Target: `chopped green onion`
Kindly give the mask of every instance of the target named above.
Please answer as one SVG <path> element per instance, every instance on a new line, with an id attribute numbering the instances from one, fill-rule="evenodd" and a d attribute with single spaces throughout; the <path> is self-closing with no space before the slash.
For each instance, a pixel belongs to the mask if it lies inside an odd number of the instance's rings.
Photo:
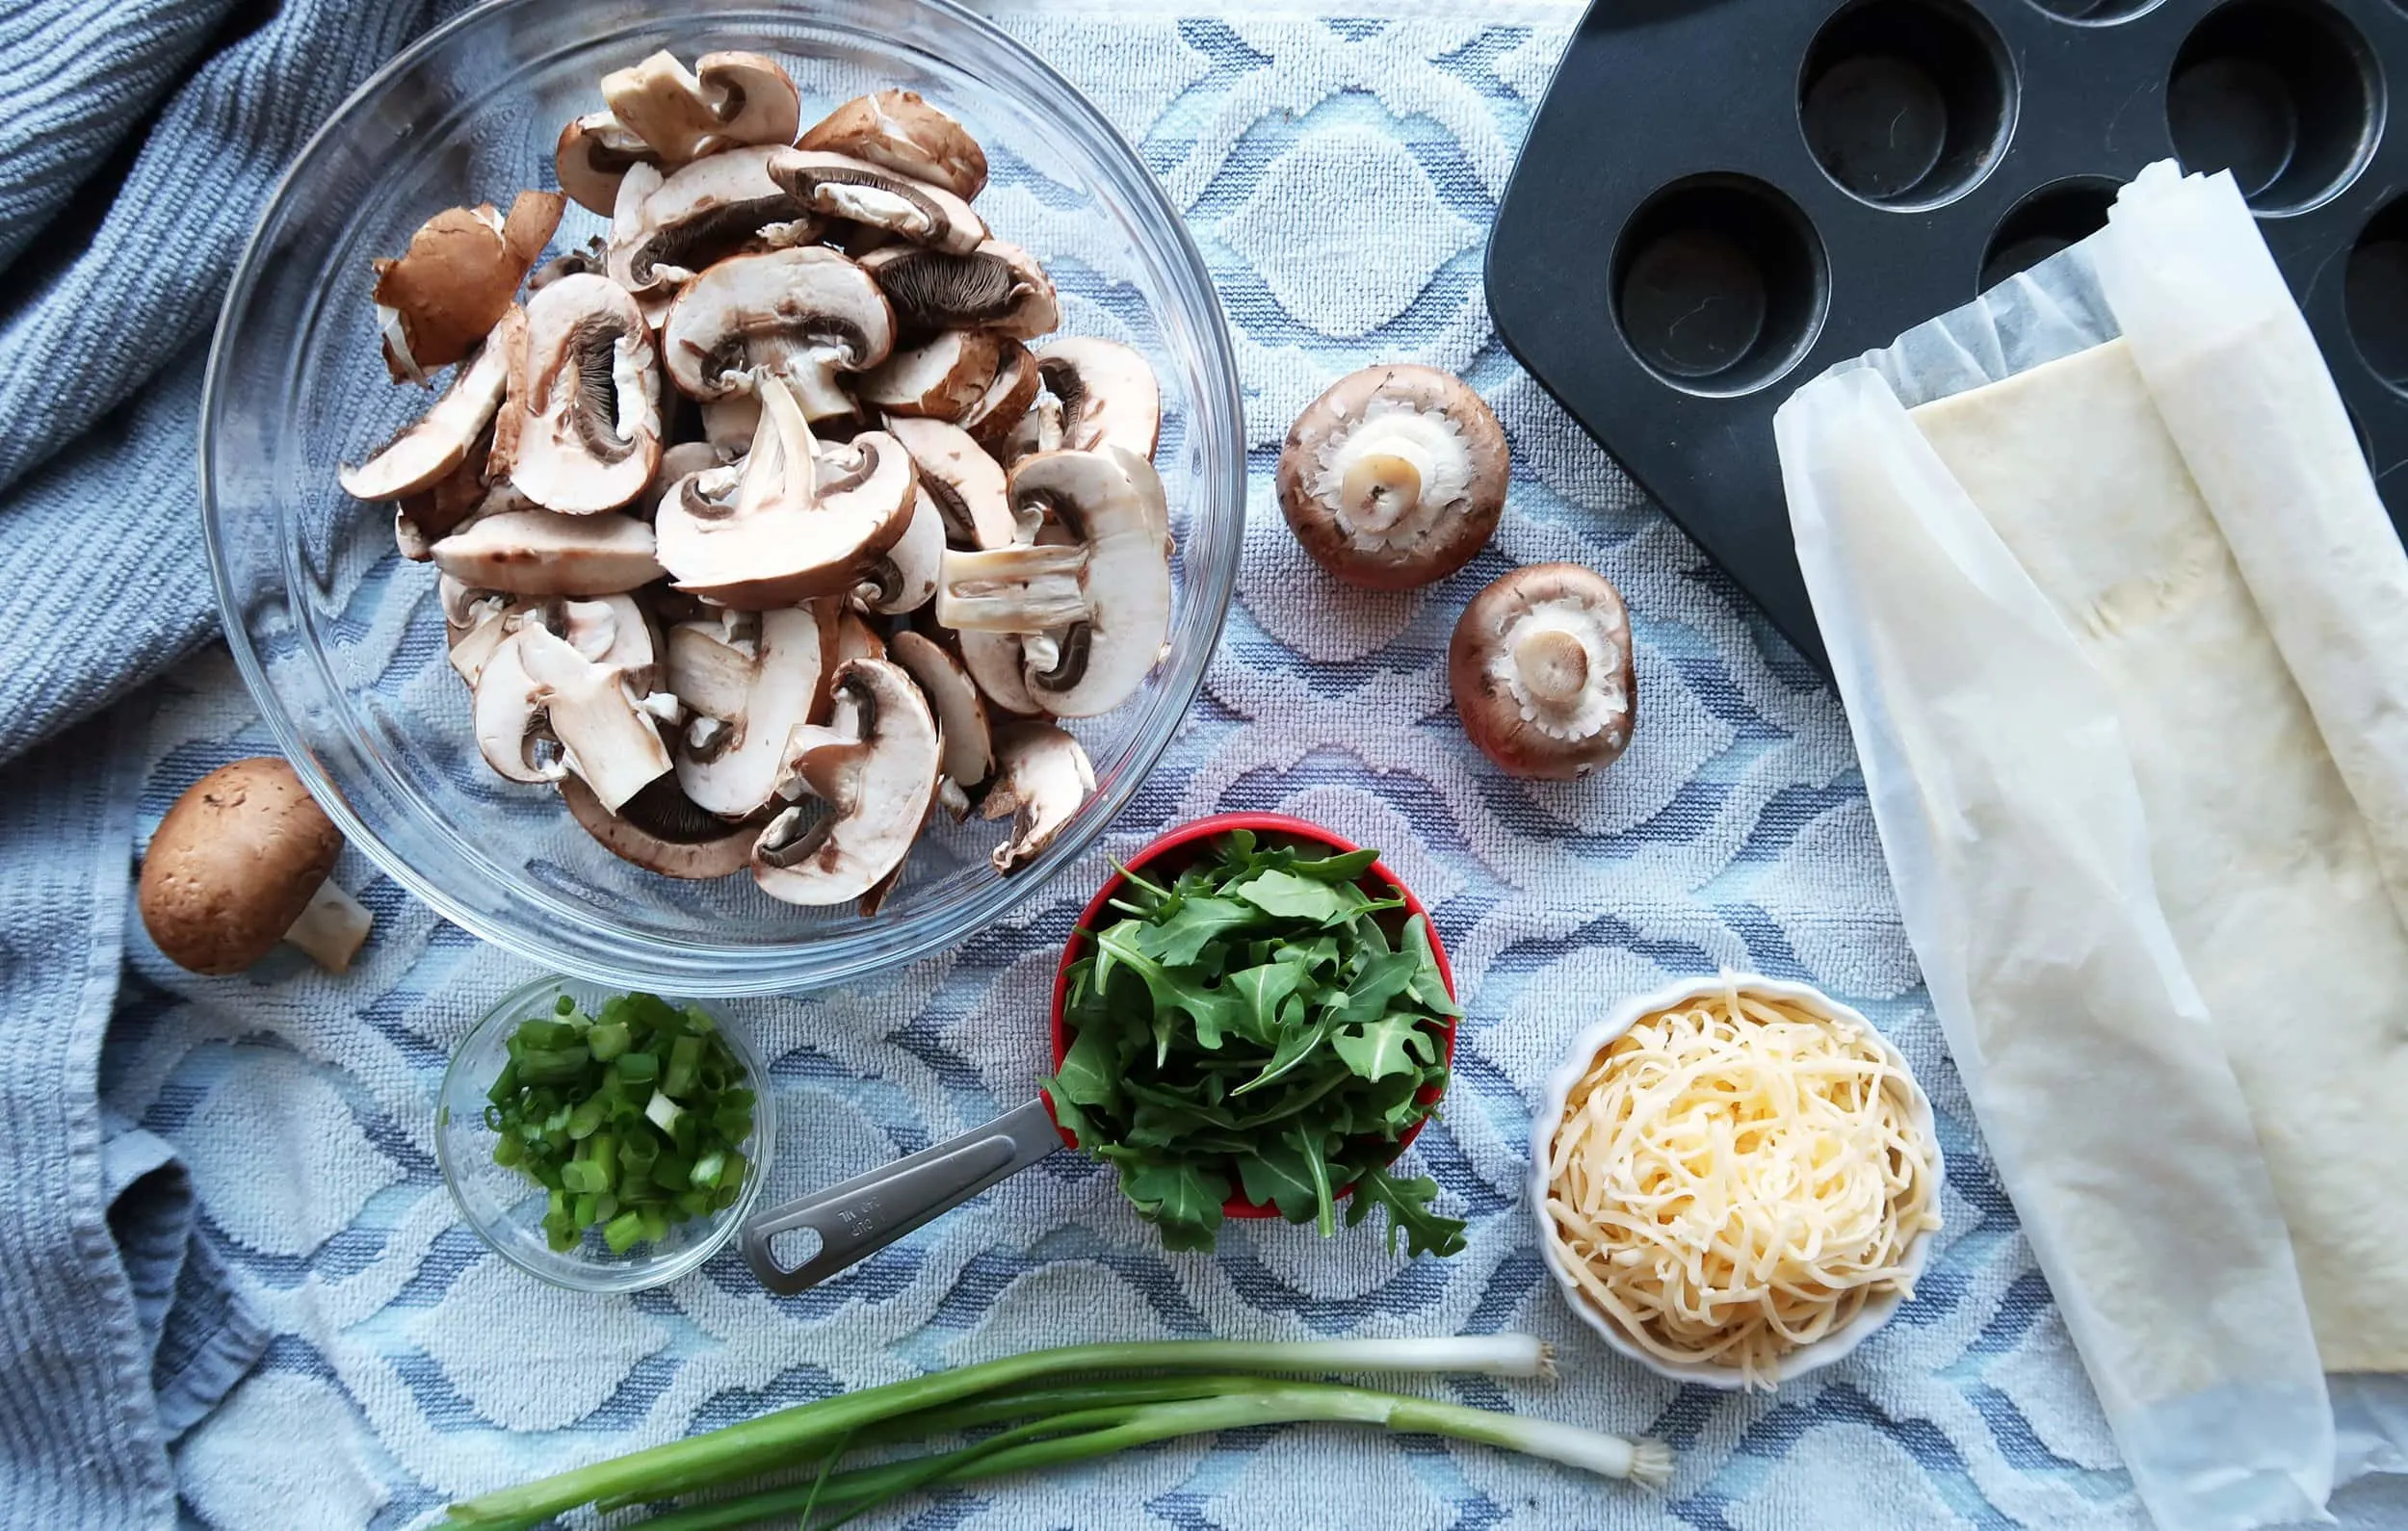
<path id="1" fill-rule="evenodd" d="M 589 1017 L 566 999 L 519 1022 L 507 1042 L 508 1057 L 487 1091 L 484 1124 L 495 1134 L 491 1157 L 547 1192 L 541 1230 L 550 1248 L 571 1250 L 593 1229 L 615 1254 L 667 1238 L 677 1223 L 725 1210 L 738 1197 L 746 1161 L 739 1147 L 752 1134 L 757 1099 L 744 1084 L 745 1068 L 704 1011 L 676 1008 L 651 995 L 629 994 L 610 999 Z"/>

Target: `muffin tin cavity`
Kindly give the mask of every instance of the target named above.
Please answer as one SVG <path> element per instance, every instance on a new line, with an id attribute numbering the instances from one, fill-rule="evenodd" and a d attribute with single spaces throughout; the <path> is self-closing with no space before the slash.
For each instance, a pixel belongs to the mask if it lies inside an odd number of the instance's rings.
<path id="1" fill-rule="evenodd" d="M 1698 395 L 1736 395 L 1761 388 L 1793 367 L 1819 327 L 1828 288 L 1825 257 L 1813 227 L 1793 200 L 1765 183 L 1739 176 L 1712 175 L 1677 182 L 1642 206 L 1626 225 L 1612 261 L 1612 308 L 1624 339 L 1644 366 L 1674 388 Z"/>
<path id="2" fill-rule="evenodd" d="M 2036 9 L 2060 20 L 2086 25 L 2110 25 L 2132 19 L 2156 9 L 2162 0 L 2028 0 Z"/>
<path id="3" fill-rule="evenodd" d="M 1807 143 L 1826 174 L 1845 192 L 1876 206 L 1912 210 L 1945 203 L 1976 185 L 1995 166 L 2009 135 L 2016 108 L 2013 73 L 1998 33 L 1976 12 L 1952 0 L 1862 0 L 1832 16 L 1810 46 L 1799 81 L 1799 117 Z"/>
<path id="4" fill-rule="evenodd" d="M 2166 92 L 2167 120 L 2175 148 L 2187 170 L 2230 169 L 2252 207 L 2264 213 L 2291 213 L 2317 205 L 2346 185 L 2363 168 L 2381 128 L 2380 78 L 2365 40 L 2344 17 L 2314 0 L 2237 0 L 2209 15 L 2188 35 L 2176 57 Z"/>
<path id="5" fill-rule="evenodd" d="M 2048 185 L 2028 195 L 2008 212 L 1994 231 L 1979 269 L 1977 290 L 1988 289 L 2063 250 L 2104 228 L 2120 184 L 2108 178 L 2084 176 Z"/>
<path id="6" fill-rule="evenodd" d="M 2394 389 L 2408 395 L 2408 195 L 2402 195 L 2382 208 L 2368 224 L 2351 252 L 2346 270 L 2344 306 L 2347 326 L 2367 366 Z"/>
<path id="7" fill-rule="evenodd" d="M 2177 158 L 2188 171 L 2232 171 L 2380 468 L 2408 460 L 2408 130 L 2389 130 L 2385 81 L 2408 79 L 2408 0 L 1592 0 L 1534 121 L 1490 236 L 1486 294 L 1499 334 L 1519 358 L 1818 668 L 1825 662 L 1791 535 L 1772 417 L 1797 386 L 2098 233 L 2122 188 L 2150 164 Z M 2375 478 L 2395 522 L 2408 529 L 2408 471 Z"/>

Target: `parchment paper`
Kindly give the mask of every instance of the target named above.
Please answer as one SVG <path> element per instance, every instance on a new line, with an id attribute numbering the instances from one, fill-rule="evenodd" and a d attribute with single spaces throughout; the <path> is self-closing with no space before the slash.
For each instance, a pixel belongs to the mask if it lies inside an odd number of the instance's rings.
<path id="1" fill-rule="evenodd" d="M 2313 1517 L 2335 1477 L 2399 1464 L 2396 1379 L 2342 1383 L 2340 1457 L 2302 1284 L 2251 1113 L 2226 1050 L 2236 1018 L 2210 1014 L 2160 902 L 2133 737 L 2134 669 L 2101 673 L 2098 634 L 2066 623 L 2113 618 L 2054 605 L 1907 412 L 2054 364 L 2080 373 L 2135 366 L 2166 415 L 2157 436 L 2178 446 L 2219 527 L 2248 523 L 2226 555 L 2202 512 L 2197 525 L 2228 584 L 2236 562 L 2259 603 L 2344 614 L 2256 623 L 2238 592 L 2224 592 L 2224 629 L 2249 624 L 2271 685 L 2316 720 L 2366 827 L 2369 896 L 2399 894 L 2408 780 L 2398 743 L 2408 713 L 2364 672 L 2408 645 L 2347 619 L 2348 603 L 2388 600 L 2387 622 L 2408 610 L 2384 583 L 2402 557 L 2354 449 L 2336 456 L 2330 428 L 2352 438 L 2320 359 L 2228 178 L 2184 180 L 2167 165 L 2129 189 L 2109 231 L 1799 391 L 1776 423 L 1801 559 L 1838 675 L 1909 931 L 1989 1142 L 2146 1503 L 2165 1527 L 2250 1527 Z M 2165 795 L 2167 752 L 2144 753 L 2150 791 Z M 2295 538 L 2286 521 L 2315 499 L 2315 530 Z M 2206 771 L 2191 770 L 2189 801 L 2212 801 Z M 2125 325 L 2129 305 L 2139 332 L 2104 353 Z M 2258 1016 L 2276 1047 L 2283 1016 Z"/>

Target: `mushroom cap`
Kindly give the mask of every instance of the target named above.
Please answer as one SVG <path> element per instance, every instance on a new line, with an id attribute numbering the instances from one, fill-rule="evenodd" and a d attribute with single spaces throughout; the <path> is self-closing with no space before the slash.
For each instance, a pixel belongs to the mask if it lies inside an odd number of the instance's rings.
<path id="1" fill-rule="evenodd" d="M 917 682 L 939 723 L 944 774 L 962 789 L 977 788 L 987 778 L 993 766 L 992 731 L 983 701 L 972 677 L 954 655 L 923 634 L 907 630 L 896 635 L 891 645 L 892 658 Z"/>
<path id="2" fill-rule="evenodd" d="M 345 492 L 359 500 L 380 501 L 423 494 L 465 464 L 504 406 L 524 321 L 519 309 L 507 307 L 484 348 L 462 368 L 425 414 L 394 436 L 359 466 L 340 468 L 337 480 Z"/>
<path id="3" fill-rule="evenodd" d="M 1160 493 L 1152 464 L 1128 453 L 1064 451 L 1034 454 L 1014 465 L 1009 481 L 1014 511 L 1048 513 L 1073 532 L 1087 556 L 1080 580 L 1086 598 L 1087 614 L 1060 636 L 1058 662 L 1041 673 L 1032 662 L 1027 679 L 1030 693 L 1046 712 L 1061 717 L 1091 716 L 1112 710 L 1133 695 L 1159 662 L 1167 637 L 1172 598 L 1167 551 L 1154 506 Z"/>
<path id="4" fill-rule="evenodd" d="M 857 900 L 887 880 L 906 858 L 932 806 L 942 759 L 937 725 L 927 702 L 903 669 L 883 660 L 857 659 L 845 663 L 836 676 L 840 713 L 851 714 L 857 733 L 851 738 L 805 742 L 794 763 L 802 784 L 827 807 L 819 821 L 804 825 L 805 810 L 790 808 L 763 831 L 752 855 L 753 873 L 765 892 L 784 901 L 814 907 Z"/>
<path id="5" fill-rule="evenodd" d="M 986 224 L 966 201 L 944 188 L 902 175 L 876 163 L 834 152 L 797 148 L 784 151 L 771 162 L 770 174 L 820 216 L 873 227 L 952 254 L 968 254 L 988 237 Z"/>
<path id="6" fill-rule="evenodd" d="M 915 610 L 932 600 L 938 585 L 946 540 L 945 521 L 940 508 L 924 484 L 917 489 L 914 506 L 903 535 L 865 574 L 851 596 L 857 609 L 883 615 L 900 615 Z"/>
<path id="7" fill-rule="evenodd" d="M 1003 338 L 982 330 L 952 330 L 915 347 L 895 350 L 884 362 L 861 375 L 855 396 L 890 415 L 957 422 L 977 407 L 996 381 L 1002 359 Z"/>
<path id="8" fill-rule="evenodd" d="M 1519 776 L 1568 781 L 1609 766 L 1627 749 L 1636 718 L 1636 682 L 1627 608 L 1618 590 L 1602 576 L 1578 564 L 1548 563 L 1512 570 L 1490 584 L 1468 605 L 1453 632 L 1449 650 L 1449 679 L 1463 727 L 1476 745 L 1506 772 Z"/>
<path id="9" fill-rule="evenodd" d="M 662 328 L 662 345 L 669 375 L 681 390 L 698 401 L 718 401 L 749 386 L 748 374 L 763 367 L 776 372 L 797 390 L 812 419 L 852 411 L 852 403 L 833 389 L 832 373 L 862 371 L 885 360 L 895 342 L 894 315 L 883 295 L 863 268 L 836 250 L 808 247 L 726 258 L 709 268 L 680 293 Z"/>
<path id="10" fill-rule="evenodd" d="M 1041 378 L 1034 355 L 1018 341 L 1005 338 L 994 377 L 977 404 L 957 422 L 972 436 L 982 450 L 1007 467 L 1014 457 L 1008 449 L 1039 396 Z"/>
<path id="11" fill-rule="evenodd" d="M 563 277 L 532 296 L 526 307 L 525 355 L 497 423 L 496 448 L 515 487 L 537 505 L 562 513 L 589 514 L 615 509 L 636 498 L 651 480 L 662 451 L 658 356 L 649 326 L 634 298 L 607 276 L 582 272 Z"/>
<path id="12" fill-rule="evenodd" d="M 163 954 L 187 971 L 209 975 L 239 973 L 272 949 L 302 913 L 336 863 L 345 840 L 282 758 L 263 757 L 238 761 L 210 772 L 188 789 L 163 818 L 145 853 L 139 885 L 139 908 L 144 926 Z"/>
<path id="13" fill-rule="evenodd" d="M 531 596 L 603 596 L 632 591 L 663 576 L 652 527 L 630 516 L 615 513 L 571 516 L 540 508 L 486 514 L 433 544 L 430 554 L 437 568 L 468 587 Z"/>
<path id="14" fill-rule="evenodd" d="M 996 728 L 993 735 L 997 777 L 982 807 L 982 817 L 993 820 L 1010 813 L 1014 820 L 1010 837 L 991 853 L 992 864 L 1007 875 L 1036 858 L 1054 840 L 1097 786 L 1091 765 L 1076 739 L 1051 723 L 1008 722 Z"/>
<path id="15" fill-rule="evenodd" d="M 374 301 L 395 313 L 385 343 L 386 363 L 395 382 L 416 380 L 428 372 L 461 361 L 484 339 L 511 304 L 519 285 L 556 230 L 563 203 L 560 193 L 530 191 L 518 195 L 505 219 L 490 204 L 441 211 L 418 228 L 400 258 L 375 261 Z M 393 343 L 396 328 L 407 354 L 397 352 Z"/>
<path id="16" fill-rule="evenodd" d="M 911 243 L 886 246 L 864 253 L 859 264 L 874 277 L 891 304 L 898 324 L 909 334 L 929 335 L 951 328 L 981 327 L 1013 339 L 1027 340 L 1054 329 L 1060 321 L 1056 286 L 1041 265 L 1016 245 L 990 237 L 969 252 L 956 254 Z"/>
<path id="17" fill-rule="evenodd" d="M 1112 445 L 1150 460 L 1158 444 L 1162 410 L 1159 381 L 1150 364 L 1133 348 L 1104 337 L 1073 336 L 1057 339 L 1036 350 L 1036 361 L 1044 386 L 1062 401 L 1065 418 L 1063 446 L 1076 450 L 1093 450 Z"/>
<path id="18" fill-rule="evenodd" d="M 764 226 L 812 219 L 809 209 L 768 174 L 772 157 L 786 151 L 775 145 L 757 145 L 712 154 L 682 167 L 645 194 L 623 221 L 615 216 L 607 260 L 609 274 L 640 297 L 672 286 L 662 268 L 684 272 L 681 282 L 757 239 Z"/>
<path id="19" fill-rule="evenodd" d="M 685 623 L 670 630 L 667 687 L 699 715 L 726 723 L 706 753 L 688 744 L 675 753 L 675 776 L 684 794 L 700 809 L 729 818 L 749 817 L 770 803 L 785 768 L 787 740 L 796 726 L 823 721 L 827 714 L 835 617 L 830 603 L 761 612 L 749 654 L 727 641 L 725 623 Z"/>
<path id="20" fill-rule="evenodd" d="M 717 136 L 722 146 L 787 145 L 794 142 L 799 123 L 799 91 L 777 62 L 760 53 L 732 50 L 703 54 L 695 61 L 694 75 L 719 122 Z"/>
<path id="21" fill-rule="evenodd" d="M 889 89 L 848 101 L 800 137 L 799 148 L 842 153 L 878 165 L 903 175 L 942 187 L 964 200 L 972 200 L 983 190 L 989 169 L 982 149 L 961 124 L 912 91 Z"/>
<path id="22" fill-rule="evenodd" d="M 581 205 L 606 218 L 613 214 L 622 177 L 637 163 L 658 167 L 661 156 L 638 135 L 624 127 L 611 112 L 601 111 L 575 118 L 563 127 L 555 148 L 555 169 L 563 191 Z"/>
<path id="23" fill-rule="evenodd" d="M 702 811 L 684 796 L 672 778 L 658 778 L 621 804 L 616 814 L 608 813 L 582 779 L 568 774 L 558 781 L 561 794 L 573 819 L 609 851 L 631 864 L 667 876 L 696 881 L 723 877 L 745 870 L 761 825 L 758 819 L 734 824 Z"/>
<path id="24" fill-rule="evenodd" d="M 1507 445 L 1495 416 L 1468 384 L 1426 365 L 1396 363 L 1367 368 L 1338 380 L 1296 420 L 1280 455 L 1276 480 L 1282 509 L 1304 550 L 1336 579 L 1362 588 L 1414 589 L 1455 572 L 1472 558 L 1493 534 L 1505 500 L 1509 463 Z"/>
<path id="25" fill-rule="evenodd" d="M 764 419 L 743 467 L 696 475 L 664 497 L 655 517 L 661 560 L 682 590 L 738 610 L 767 610 L 821 595 L 849 594 L 863 573 L 904 535 L 916 502 L 911 457 L 892 435 L 867 431 L 844 446 L 819 451 L 794 397 L 777 377 L 763 378 Z M 732 501 L 721 491 L 734 479 Z"/>
<path id="26" fill-rule="evenodd" d="M 888 421 L 888 432 L 904 447 L 914 462 L 919 483 L 931 497 L 944 520 L 949 539 L 956 545 L 993 550 L 1008 547 L 1017 540 L 1017 523 L 1010 508 L 1007 477 L 1003 469 L 964 428 L 934 420 L 901 417 Z"/>

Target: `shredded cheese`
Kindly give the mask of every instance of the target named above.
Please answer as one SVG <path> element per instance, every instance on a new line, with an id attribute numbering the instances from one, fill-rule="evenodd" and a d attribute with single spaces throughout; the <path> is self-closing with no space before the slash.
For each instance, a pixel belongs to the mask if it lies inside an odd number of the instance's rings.
<path id="1" fill-rule="evenodd" d="M 1733 988 L 1643 1018 L 1601 1052 L 1571 1093 L 1548 1155 L 1549 1233 L 1584 1296 L 1637 1346 L 1666 1361 L 1735 1367 L 1748 1388 L 1770 1388 L 1782 1355 L 1843 1328 L 1879 1292 L 1912 1293 L 1904 1261 L 1916 1238 L 1939 1227 L 1935 1160 L 1911 1078 L 1851 1022 Z"/>

